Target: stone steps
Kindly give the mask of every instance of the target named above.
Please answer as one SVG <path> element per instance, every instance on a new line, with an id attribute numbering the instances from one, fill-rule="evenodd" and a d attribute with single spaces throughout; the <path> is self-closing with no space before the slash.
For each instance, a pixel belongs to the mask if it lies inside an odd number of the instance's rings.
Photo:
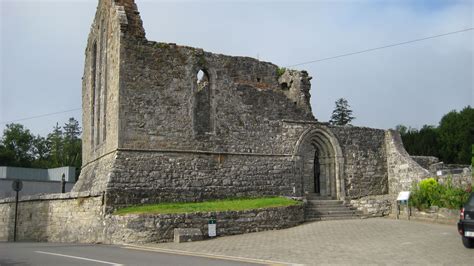
<path id="1" fill-rule="evenodd" d="M 348 214 L 353 215 L 357 215 L 358 213 L 358 211 L 354 210 L 334 210 L 328 211 L 316 210 L 311 212 L 307 215 L 344 215 Z"/>
<path id="2" fill-rule="evenodd" d="M 358 219 L 362 219 L 366 217 L 360 216 L 362 217 L 356 216 L 358 217 L 354 216 L 326 216 L 324 217 L 306 218 L 305 221 L 307 222 L 320 221 L 337 220 L 341 220 Z"/>
<path id="3" fill-rule="evenodd" d="M 336 200 L 335 198 L 327 196 L 321 196 L 314 194 L 310 194 L 308 195 L 307 195 L 306 199 L 309 200 Z"/>
<path id="4" fill-rule="evenodd" d="M 305 209 L 305 220 L 308 221 L 336 220 L 345 219 L 354 219 L 363 218 L 363 214 L 355 208 L 349 204 L 345 204 L 342 200 L 326 199 L 323 200 L 319 199 L 314 199 L 316 197 L 312 197 L 312 199 L 307 200 L 307 205 Z"/>
<path id="5" fill-rule="evenodd" d="M 339 206 L 345 203 L 341 200 L 308 200 L 308 204 L 309 204 L 320 207 L 329 206 Z"/>
<path id="6" fill-rule="evenodd" d="M 321 207 L 309 206 L 305 208 L 307 209 L 306 210 L 311 212 L 316 211 L 328 212 L 329 211 L 338 211 L 342 210 L 342 208 L 338 206 L 326 207 Z M 357 208 L 350 206 L 345 206 L 345 209 L 343 210 L 357 211 Z"/>

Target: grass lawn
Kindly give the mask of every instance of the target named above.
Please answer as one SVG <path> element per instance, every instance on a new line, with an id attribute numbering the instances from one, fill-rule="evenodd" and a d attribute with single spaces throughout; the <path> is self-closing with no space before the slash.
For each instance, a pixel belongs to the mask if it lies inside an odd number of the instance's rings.
<path id="1" fill-rule="evenodd" d="M 208 201 L 193 203 L 165 203 L 142 205 L 128 207 L 120 209 L 113 213 L 119 215 L 132 214 L 158 213 L 160 214 L 186 213 L 201 212 L 228 211 L 236 211 L 274 207 L 280 207 L 300 204 L 300 202 L 282 197 L 267 197 L 263 198 L 241 199 L 232 199 Z"/>

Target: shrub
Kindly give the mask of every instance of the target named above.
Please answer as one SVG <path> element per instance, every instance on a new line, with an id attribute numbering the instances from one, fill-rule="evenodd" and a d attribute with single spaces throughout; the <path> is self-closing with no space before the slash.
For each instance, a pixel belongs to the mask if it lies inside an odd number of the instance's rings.
<path id="1" fill-rule="evenodd" d="M 286 70 L 286 68 L 282 67 L 284 68 L 278 68 L 276 72 L 277 73 L 277 77 L 281 77 L 284 73 Z"/>
<path id="2" fill-rule="evenodd" d="M 437 206 L 441 208 L 459 209 L 462 205 L 467 199 L 469 195 L 468 191 L 458 187 L 454 187 L 450 177 L 445 184 L 440 184 L 433 178 L 429 178 L 421 181 L 417 184 L 412 185 L 410 201 L 410 205 L 415 207 L 419 209 L 427 209 L 432 206 Z"/>

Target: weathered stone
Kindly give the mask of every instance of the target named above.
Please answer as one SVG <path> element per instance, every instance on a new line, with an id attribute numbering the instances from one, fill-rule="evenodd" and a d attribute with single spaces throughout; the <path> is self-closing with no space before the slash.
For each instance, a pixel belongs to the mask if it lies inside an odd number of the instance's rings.
<path id="1" fill-rule="evenodd" d="M 177 243 L 194 241 L 198 241 L 203 239 L 203 235 L 200 229 L 196 228 L 175 228 L 174 231 L 174 242 Z"/>

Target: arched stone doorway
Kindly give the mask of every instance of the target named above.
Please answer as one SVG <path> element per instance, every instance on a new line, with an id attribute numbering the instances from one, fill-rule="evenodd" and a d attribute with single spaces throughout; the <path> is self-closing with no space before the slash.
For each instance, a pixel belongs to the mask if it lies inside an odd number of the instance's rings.
<path id="1" fill-rule="evenodd" d="M 344 199 L 345 195 L 344 191 L 343 170 L 343 159 L 341 150 L 337 140 L 330 130 L 323 126 L 317 126 L 305 131 L 300 138 L 297 144 L 297 148 L 295 152 L 296 158 L 297 174 L 299 179 L 301 194 L 306 195 L 310 194 L 337 199 Z"/>

